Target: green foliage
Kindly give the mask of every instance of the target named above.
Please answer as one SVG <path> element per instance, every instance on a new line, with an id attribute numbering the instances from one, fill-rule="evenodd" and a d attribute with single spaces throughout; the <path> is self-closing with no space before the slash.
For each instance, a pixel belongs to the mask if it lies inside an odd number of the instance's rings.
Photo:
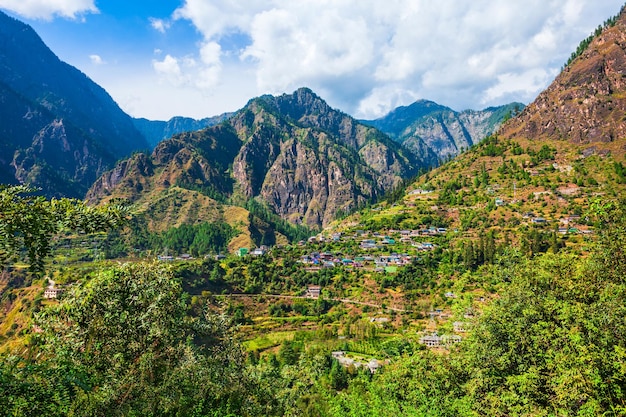
<path id="1" fill-rule="evenodd" d="M 41 196 L 31 195 L 36 190 L 23 186 L 8 186 L 0 188 L 0 266 L 4 267 L 19 258 L 24 250 L 32 272 L 40 274 L 44 271 L 44 264 L 46 259 L 51 253 L 51 241 L 53 237 L 63 231 L 71 230 L 76 232 L 89 233 L 108 230 L 119 227 L 126 222 L 129 215 L 129 209 L 125 205 L 116 203 L 98 207 L 89 207 L 83 201 L 65 198 L 48 200 Z"/>
<path id="2" fill-rule="evenodd" d="M 617 183 L 622 184 L 626 183 L 626 166 L 625 168 L 622 162 L 614 162 L 613 167 L 617 176 Z"/>
<path id="3" fill-rule="evenodd" d="M 78 416 L 85 415 L 262 415 L 262 407 L 254 398 L 255 388 L 243 372 L 244 357 L 227 318 L 207 312 L 200 315 L 190 315 L 181 285 L 163 264 L 127 264 L 101 274 L 86 285 L 71 292 L 62 303 L 40 313 L 36 321 L 45 332 L 37 343 L 43 354 L 40 369 L 26 375 L 22 368 L 13 367 L 5 360 L 2 370 L 11 376 L 0 374 L 0 392 L 12 390 L 18 375 L 24 375 L 23 387 L 8 397 L 8 411 L 32 402 L 41 407 L 40 400 L 47 398 L 35 390 L 43 384 L 44 375 L 51 375 L 49 396 L 53 396 L 57 385 L 59 394 L 68 398 L 52 402 L 66 414 Z"/>
<path id="4" fill-rule="evenodd" d="M 495 134 L 486 138 L 482 141 L 480 145 L 482 150 L 481 153 L 482 156 L 487 156 L 492 157 L 504 155 L 505 147 L 500 145 L 498 138 Z"/>
<path id="5" fill-rule="evenodd" d="M 195 256 L 211 253 L 218 253 L 226 250 L 229 241 L 239 233 L 232 227 L 228 223 L 218 221 L 210 223 L 206 222 L 196 225 L 184 224 L 176 228 L 171 228 L 164 232 L 159 234 L 152 234 L 151 239 L 151 247 L 157 250 L 163 250 L 166 248 L 177 253 L 189 253 Z"/>
<path id="6" fill-rule="evenodd" d="M 271 228 L 287 237 L 292 242 L 307 239 L 312 233 L 307 227 L 300 225 L 294 225 L 281 218 L 272 211 L 264 204 L 254 199 L 249 199 L 245 207 L 250 213 L 250 214 L 257 217 L 269 225 Z M 271 237 L 271 233 L 268 233 L 257 243 L 270 245 L 275 243 Z"/>

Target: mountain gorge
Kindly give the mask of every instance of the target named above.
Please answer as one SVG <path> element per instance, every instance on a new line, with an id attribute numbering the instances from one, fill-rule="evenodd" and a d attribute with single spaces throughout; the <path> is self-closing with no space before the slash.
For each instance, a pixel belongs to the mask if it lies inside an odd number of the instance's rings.
<path id="1" fill-rule="evenodd" d="M 146 140 L 133 125 L 131 118 L 123 112 L 104 90 L 75 68 L 61 61 L 46 46 L 32 28 L 0 12 L 0 144 L 2 152 L 0 158 L 0 175 L 3 181 L 10 183 L 27 183 L 40 188 L 47 195 L 81 197 L 100 174 L 111 167 L 117 160 L 138 150 L 149 148 Z"/>

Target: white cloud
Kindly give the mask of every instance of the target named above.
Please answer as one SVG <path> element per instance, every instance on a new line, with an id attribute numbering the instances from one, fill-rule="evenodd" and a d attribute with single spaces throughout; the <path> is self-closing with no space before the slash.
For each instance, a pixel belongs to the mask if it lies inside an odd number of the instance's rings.
<path id="1" fill-rule="evenodd" d="M 60 16 L 66 18 L 75 19 L 85 14 L 99 12 L 93 0 L 0 0 L 0 8 L 6 9 L 27 18 L 49 20 L 56 16 Z"/>
<path id="2" fill-rule="evenodd" d="M 186 56 L 178 58 L 168 54 L 161 60 L 153 59 L 152 64 L 154 70 L 160 77 L 162 81 L 166 81 L 176 86 L 192 87 L 206 92 L 216 86 L 219 82 L 222 68 L 222 63 L 220 59 L 221 51 L 220 45 L 214 42 L 208 42 L 201 46 L 199 53 L 199 60 L 191 56 Z"/>
<path id="3" fill-rule="evenodd" d="M 394 107 L 421 98 L 430 99 L 459 110 L 503 103 L 507 100 L 532 100 L 552 79 L 580 41 L 600 23 L 619 11 L 623 0 L 528 0 L 524 2 L 505 2 L 498 0 L 475 0 L 468 2 L 417 0 L 387 0 L 383 2 L 372 0 L 251 0 L 244 3 L 225 0 L 187 0 L 172 16 L 173 20 L 189 20 L 202 35 L 196 56 L 175 58 L 171 56 L 155 63 L 154 68 L 164 74 L 167 67 L 173 81 L 202 88 L 210 92 L 223 83 L 225 62 L 232 56 L 239 57 L 238 65 L 243 66 L 242 74 L 250 73 L 256 81 L 256 88 L 250 95 L 287 92 L 301 86 L 311 87 L 334 105 L 359 117 L 378 116 Z M 236 45 L 224 41 L 238 34 L 244 41 Z"/>
<path id="4" fill-rule="evenodd" d="M 90 54 L 92 55 L 89 55 L 90 60 L 93 65 L 101 65 L 105 64 L 105 61 L 99 55 L 95 54 Z"/>
<path id="5" fill-rule="evenodd" d="M 154 18 L 150 17 L 149 20 L 152 27 L 154 29 L 161 33 L 165 33 L 167 29 L 169 29 L 171 25 L 172 24 L 168 21 L 162 19 Z"/>
<path id="6" fill-rule="evenodd" d="M 185 78 L 178 59 L 168 54 L 160 61 L 156 59 L 152 61 L 153 67 L 158 74 L 173 84 L 179 86 L 184 84 Z"/>

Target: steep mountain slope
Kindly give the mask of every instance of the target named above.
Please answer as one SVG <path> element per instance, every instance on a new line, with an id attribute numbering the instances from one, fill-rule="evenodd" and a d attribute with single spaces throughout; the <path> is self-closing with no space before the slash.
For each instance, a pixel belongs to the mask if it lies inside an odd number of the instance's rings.
<path id="1" fill-rule="evenodd" d="M 174 117 L 167 121 L 162 121 L 150 120 L 143 118 L 133 118 L 133 125 L 139 130 L 149 143 L 152 149 L 160 142 L 173 136 L 180 133 L 200 130 L 210 126 L 213 126 L 231 117 L 233 113 L 225 113 L 220 115 L 198 120 L 185 117 Z"/>
<path id="2" fill-rule="evenodd" d="M 150 156 L 139 155 L 121 163 L 98 180 L 88 193 L 88 198 L 93 202 L 113 197 L 123 197 L 140 202 L 175 185 L 187 189 L 194 190 L 221 201 L 231 201 L 243 206 L 256 199 L 282 218 L 294 224 L 303 224 L 316 229 L 328 223 L 339 214 L 378 197 L 418 171 L 419 161 L 378 130 L 361 124 L 350 117 L 331 108 L 310 90 L 302 88 L 290 95 L 260 97 L 252 100 L 242 109 L 222 124 L 199 131 L 181 134 L 159 144 Z"/>
<path id="3" fill-rule="evenodd" d="M 124 113 L 104 90 L 75 68 L 59 60 L 45 45 L 32 28 L 0 12 L 0 145 L 2 149 L 0 173 L 3 181 L 26 182 L 42 188 L 47 195 L 63 195 L 81 197 L 95 179 L 118 159 L 138 150 L 148 148 L 147 142 L 133 125 L 130 117 Z"/>
<path id="4" fill-rule="evenodd" d="M 591 145 L 622 154 L 624 150 L 617 146 L 611 146 L 611 142 L 622 141 L 626 135 L 626 124 L 624 117 L 626 110 L 626 80 L 624 74 L 626 70 L 626 16 L 623 11 L 616 20 L 614 25 L 607 28 L 594 38 L 585 51 L 566 67 L 550 86 L 517 118 L 508 123 L 501 131 L 500 135 L 505 138 L 522 137 L 535 140 L 545 139 L 566 141 L 587 147 Z"/>
<path id="5" fill-rule="evenodd" d="M 570 247 L 575 251 L 583 251 L 588 238 L 594 235 L 593 225 L 585 215 L 593 200 L 605 201 L 626 197 L 626 83 L 623 76 L 626 72 L 626 12 L 622 11 L 618 17 L 591 41 L 585 50 L 564 69 L 554 82 L 516 117 L 507 121 L 499 131 L 455 159 L 418 179 L 392 207 L 362 213 L 335 227 L 339 229 L 369 226 L 376 228 L 391 225 L 396 229 L 432 226 L 433 218 L 439 224 L 461 232 L 453 236 L 451 246 L 461 254 L 472 240 L 483 239 L 488 232 L 498 243 L 519 245 L 527 253 Z"/>
<path id="6" fill-rule="evenodd" d="M 363 122 L 379 129 L 427 161 L 430 166 L 435 166 L 467 149 L 495 131 L 501 124 L 505 120 L 520 112 L 524 105 L 520 103 L 513 103 L 503 106 L 487 108 L 481 111 L 469 110 L 457 112 L 449 108 L 427 100 L 420 100 L 408 106 L 401 106 L 383 117 L 375 120 Z"/>

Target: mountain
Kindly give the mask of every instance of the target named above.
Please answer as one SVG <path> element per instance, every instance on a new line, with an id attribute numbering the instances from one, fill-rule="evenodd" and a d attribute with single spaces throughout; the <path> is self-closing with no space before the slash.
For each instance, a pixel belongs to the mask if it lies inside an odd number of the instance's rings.
<path id="1" fill-rule="evenodd" d="M 42 41 L 31 27 L 0 12 L 0 149 L 0 181 L 14 183 L 27 183 L 41 188 L 46 195 L 82 197 L 94 180 L 119 159 L 139 150 L 148 148 L 147 142 L 134 126 L 131 118 L 123 112 L 106 92 L 77 69 L 61 61 Z"/>
<path id="2" fill-rule="evenodd" d="M 180 133 L 200 130 L 210 126 L 213 126 L 231 117 L 233 113 L 225 113 L 220 115 L 201 119 L 200 120 L 184 117 L 174 117 L 167 121 L 160 121 L 150 120 L 143 118 L 133 118 L 133 124 L 139 130 L 149 143 L 152 150 L 160 142 L 173 136 Z"/>
<path id="3" fill-rule="evenodd" d="M 180 134 L 159 143 L 150 156 L 141 154 L 122 162 L 99 178 L 86 196 L 93 203 L 115 197 L 128 198 L 139 203 L 157 199 L 171 187 L 189 190 L 213 199 L 249 207 L 251 201 L 255 201 L 290 223 L 316 228 L 326 225 L 340 214 L 372 201 L 415 174 L 421 162 L 377 129 L 361 124 L 349 116 L 331 108 L 327 103 L 308 89 L 302 88 L 292 94 L 275 97 L 267 95 L 250 100 L 247 105 L 221 124 L 199 131 Z"/>
<path id="4" fill-rule="evenodd" d="M 587 148 L 597 148 L 623 155 L 623 143 L 626 136 L 626 77 L 626 16 L 623 11 L 617 18 L 594 38 L 578 57 L 569 63 L 548 88 L 539 95 L 535 101 L 526 108 L 519 117 L 506 124 L 500 131 L 500 135 L 505 138 L 524 137 L 535 141 L 544 140 L 566 141 Z"/>
<path id="5" fill-rule="evenodd" d="M 408 106 L 400 106 L 382 118 L 363 122 L 379 129 L 424 159 L 430 166 L 434 166 L 459 154 L 495 131 L 501 124 L 505 120 L 520 112 L 525 106 L 520 103 L 513 103 L 503 106 L 487 108 L 481 111 L 469 110 L 457 112 L 449 108 L 427 100 L 420 100 Z"/>
<path id="6" fill-rule="evenodd" d="M 594 224 L 588 221 L 586 214 L 592 202 L 623 199 L 626 194 L 626 84 L 626 11 L 622 12 L 580 48 L 579 53 L 544 91 L 518 115 L 505 122 L 498 131 L 453 160 L 422 176 L 400 196 L 394 207 L 381 207 L 374 213 L 366 211 L 345 220 L 335 229 L 363 228 L 394 224 L 396 229 L 427 228 L 435 218 L 438 225 L 459 231 L 449 245 L 460 254 L 474 241 L 482 240 L 488 233 L 499 244 L 506 246 L 515 245 L 532 255 L 538 251 L 558 251 L 562 246 L 579 252 L 594 234 Z"/>

